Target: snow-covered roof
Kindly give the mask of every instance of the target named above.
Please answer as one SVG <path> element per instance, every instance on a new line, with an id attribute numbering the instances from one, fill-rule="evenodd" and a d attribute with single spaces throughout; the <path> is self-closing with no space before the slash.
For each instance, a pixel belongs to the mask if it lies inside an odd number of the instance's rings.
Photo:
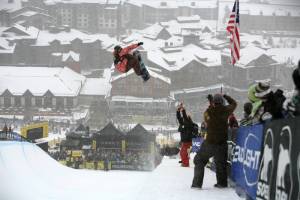
<path id="1" fill-rule="evenodd" d="M 46 30 L 44 30 L 40 31 L 40 32 L 35 45 L 38 46 L 48 46 L 51 42 L 55 41 L 55 40 L 60 42 L 62 44 L 70 44 L 73 40 L 78 39 L 79 39 L 84 43 L 92 43 L 98 40 L 101 41 L 101 44 L 104 49 L 111 47 L 113 44 L 117 43 L 117 40 L 105 34 L 87 34 L 75 29 L 70 29 L 70 31 L 61 31 L 57 33 L 52 33 Z"/>
<path id="2" fill-rule="evenodd" d="M 216 1 L 207 0 L 203 1 L 189 0 L 181 1 L 183 0 L 162 0 L 158 1 L 154 0 L 142 0 L 144 1 L 136 0 L 127 0 L 126 3 L 132 4 L 138 6 L 147 6 L 152 7 L 158 9 L 175 9 L 181 7 L 200 8 L 217 8 L 217 6 Z"/>
<path id="3" fill-rule="evenodd" d="M 142 29 L 143 36 L 151 39 L 157 39 L 157 38 L 160 33 L 160 32 L 165 28 L 158 23 L 156 23 L 148 27 L 143 30 Z"/>
<path id="4" fill-rule="evenodd" d="M 7 0 L 1 0 L 0 3 L 0 10 L 7 10 L 12 12 L 13 11 L 20 9 L 22 6 L 22 0 L 15 0 L 11 1 Z"/>
<path id="5" fill-rule="evenodd" d="M 201 87 L 189 88 L 173 91 L 171 91 L 171 94 L 172 96 L 180 94 L 197 93 L 205 92 L 213 90 L 217 90 L 222 88 L 225 89 L 229 89 L 240 92 L 247 92 L 247 89 L 241 89 L 229 86 L 221 83 L 221 84 L 210 85 L 210 86 L 205 87 Z"/>
<path id="6" fill-rule="evenodd" d="M 286 16 L 290 15 L 291 16 L 295 16 L 299 17 L 300 15 L 300 5 L 296 6 L 284 5 L 277 5 L 263 4 L 248 3 L 242 7 L 241 5 L 240 14 L 258 15 L 259 17 L 260 15 L 265 16 L 274 16 L 272 15 L 279 16 Z"/>
<path id="7" fill-rule="evenodd" d="M 274 1 L 276 0 L 269 0 L 269 3 L 254 3 L 244 2 L 240 1 L 240 6 L 241 22 L 244 14 L 254 15 L 261 16 L 259 15 L 266 16 L 273 16 L 274 14 L 277 16 L 288 16 L 289 14 L 292 16 L 300 16 L 300 6 L 299 2 L 300 1 L 296 0 L 294 1 L 298 1 L 297 3 L 287 3 L 287 1 L 283 0 L 278 4 L 277 5 Z M 229 17 L 229 13 L 227 17 L 225 13 L 226 9 L 226 6 L 231 12 L 233 5 L 233 1 L 229 0 L 221 0 L 218 5 L 219 5 L 218 16 L 218 30 L 225 30 Z M 228 20 L 223 21 L 224 16 L 226 16 Z M 243 26 L 241 26 L 242 30 Z"/>
<path id="8" fill-rule="evenodd" d="M 85 77 L 81 75 L 66 67 L 62 68 L 54 67 L 22 67 L 4 66 L 0 66 L 0 94 L 7 90 L 8 90 L 14 95 L 22 95 L 28 90 L 35 96 L 43 96 L 49 90 L 53 95 L 58 96 L 76 96 L 79 94 L 80 90 L 86 79 Z"/>
<path id="9" fill-rule="evenodd" d="M 267 50 L 267 54 L 280 63 L 285 63 L 292 64 L 296 65 L 300 59 L 300 53 L 299 55 L 300 50 L 299 46 L 298 48 L 274 48 Z"/>
<path id="10" fill-rule="evenodd" d="M 169 71 L 176 71 L 181 69 L 191 62 L 194 61 L 201 63 L 206 66 L 220 66 L 221 64 L 221 56 L 220 51 L 202 49 L 202 48 L 193 44 L 188 45 L 180 48 L 181 50 L 166 52 L 162 50 L 155 50 L 148 52 L 148 59 L 159 66 Z"/>
<path id="11" fill-rule="evenodd" d="M 84 3 L 95 4 L 119 4 L 120 2 L 120 0 L 45 0 L 45 4 L 51 5 L 59 3 L 68 4 L 80 4 Z"/>
<path id="12" fill-rule="evenodd" d="M 102 78 L 87 78 L 85 83 L 80 93 L 82 95 L 97 95 L 104 96 L 108 95 L 109 92 L 111 88 L 110 79 L 110 74 L 111 76 L 110 69 L 105 69 Z"/>
<path id="13" fill-rule="evenodd" d="M 72 52 L 74 51 L 70 51 L 67 53 L 63 53 L 62 56 L 62 61 L 65 62 L 70 58 L 71 59 L 77 62 L 81 61 L 80 60 L 80 54 L 78 53 Z"/>
<path id="14" fill-rule="evenodd" d="M 191 16 L 178 16 L 176 19 L 177 21 L 182 23 L 183 22 L 199 22 L 200 20 L 201 19 L 199 15 L 195 15 Z"/>
<path id="15" fill-rule="evenodd" d="M 114 44 L 118 43 L 116 39 L 106 34 L 88 34 L 75 29 L 70 29 L 70 31 L 66 30 L 62 30 L 63 26 L 59 32 L 55 33 L 47 30 L 40 30 L 32 26 L 26 27 L 15 23 L 12 27 L 8 27 L 0 28 L 0 35 L 5 34 L 7 39 L 9 40 L 28 39 L 32 39 L 36 40 L 34 46 L 48 46 L 51 42 L 56 41 L 60 42 L 62 44 L 70 44 L 73 40 L 78 39 L 82 41 L 82 43 L 92 43 L 98 40 L 101 42 L 101 46 L 103 49 L 107 49 L 111 48 Z"/>
<path id="16" fill-rule="evenodd" d="M 94 38 L 91 39 L 88 35 L 78 30 L 72 29 L 69 30 L 71 31 L 61 31 L 57 33 L 52 33 L 47 30 L 44 30 L 40 31 L 39 35 L 36 41 L 36 46 L 48 46 L 51 42 L 55 41 L 55 40 L 60 42 L 62 44 L 70 44 L 73 40 L 77 39 L 81 39 L 83 43 L 84 42 L 93 42 L 94 40 Z"/>
<path id="17" fill-rule="evenodd" d="M 207 27 L 211 30 L 214 30 L 216 25 L 216 21 L 212 20 L 206 20 L 200 19 L 200 16 L 198 15 L 193 15 L 195 16 L 187 17 L 181 16 L 176 19 L 177 20 L 172 20 L 164 22 L 160 22 L 160 25 L 166 28 L 168 32 L 172 34 L 173 35 L 182 35 L 184 31 L 185 32 L 190 31 L 188 32 L 196 34 L 200 35 L 205 28 L 206 27 Z"/>
<path id="18" fill-rule="evenodd" d="M 136 102 L 153 103 L 153 102 L 160 103 L 166 103 L 170 101 L 170 99 L 166 98 L 161 98 L 157 99 L 151 98 L 138 97 L 128 96 L 112 96 L 111 101 L 117 101 L 132 102 Z"/>
<path id="19" fill-rule="evenodd" d="M 270 56 L 267 52 L 267 51 L 261 48 L 257 47 L 252 44 L 249 45 L 243 48 L 241 48 L 240 53 L 240 59 L 235 66 L 238 67 L 242 68 L 246 68 L 257 67 L 255 66 L 251 66 L 250 63 L 255 60 L 261 57 L 262 56 L 267 56 L 274 60 L 275 62 L 273 63 L 278 62 L 278 61 Z M 230 56 L 230 49 L 226 48 L 228 49 L 225 49 L 221 52 L 225 55 Z"/>
<path id="20" fill-rule="evenodd" d="M 169 84 L 171 84 L 171 79 L 167 77 L 157 73 L 152 70 L 153 69 L 147 68 L 151 77 L 154 78 L 160 79 L 161 80 Z M 111 80 L 111 82 L 115 81 L 119 79 L 127 77 L 135 73 L 134 72 L 133 70 L 128 71 L 130 72 L 120 74 L 120 75 L 112 77 Z"/>
<path id="21" fill-rule="evenodd" d="M 30 17 L 36 15 L 40 15 L 48 17 L 52 17 L 51 16 L 44 13 L 42 13 L 34 11 L 28 10 L 30 11 L 23 12 L 18 15 L 15 16 L 11 19 L 14 19 L 21 16 L 28 17 Z"/>
<path id="22" fill-rule="evenodd" d="M 19 39 L 19 37 L 26 38 L 36 38 L 40 30 L 32 26 L 26 27 L 23 26 L 19 24 L 14 24 L 14 25 L 10 27 L 6 27 L 0 30 L 1 34 L 6 33 L 4 34 L 8 34 L 8 37 L 12 38 Z"/>
<path id="23" fill-rule="evenodd" d="M 111 84 L 110 86 L 109 82 L 102 78 L 87 78 L 85 83 L 80 93 L 80 95 L 85 95 L 89 96 L 90 95 L 105 96 L 108 94 L 110 89 L 111 89 Z"/>
<path id="24" fill-rule="evenodd" d="M 10 54 L 14 53 L 14 51 L 16 44 L 11 45 L 10 47 L 9 42 L 6 38 L 0 37 L 0 54 L 6 54 L 10 53 Z"/>

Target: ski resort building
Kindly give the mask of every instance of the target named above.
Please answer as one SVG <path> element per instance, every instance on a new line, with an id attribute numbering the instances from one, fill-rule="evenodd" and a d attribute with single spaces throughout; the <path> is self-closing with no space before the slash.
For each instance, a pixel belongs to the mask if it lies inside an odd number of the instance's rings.
<path id="1" fill-rule="evenodd" d="M 121 6 L 120 1 L 112 0 L 88 1 L 81 0 L 81 1 L 74 0 L 68 1 L 58 0 L 60 1 L 48 0 L 45 3 L 50 14 L 56 17 L 56 21 L 57 25 L 67 25 L 73 28 L 78 29 L 84 30 L 95 33 L 96 32 L 115 34 L 123 27 L 122 14 L 122 10 Z"/>
<path id="2" fill-rule="evenodd" d="M 37 3 L 39 1 L 35 1 L 36 3 L 32 4 L 27 2 L 32 2 L 31 0 L 26 2 L 21 0 L 4 0 L 6 1 L 1 1 L 0 6 L 0 26 L 3 26 L 7 27 L 11 26 L 16 23 L 21 25 L 28 26 L 32 26 L 36 27 L 40 29 L 43 29 L 54 23 L 54 18 L 48 14 L 48 12 L 45 8 L 43 4 L 44 3 Z"/>
<path id="3" fill-rule="evenodd" d="M 24 27 L 17 24 L 13 26 L 0 29 L 0 34 L 4 35 L 3 39 L 7 44 L 5 48 L 6 52 L 0 52 L 0 56 L 5 58 L 4 60 L 0 59 L 0 64 L 5 65 L 16 65 L 20 64 L 46 66 L 52 67 L 53 66 L 60 67 L 65 66 L 67 60 L 66 56 L 72 52 L 72 56 L 79 65 L 80 70 L 76 71 L 84 70 L 84 71 L 97 68 L 105 68 L 105 66 L 110 66 L 110 60 L 106 58 L 112 54 L 107 50 L 112 46 L 117 43 L 116 39 L 110 37 L 104 34 L 90 35 L 74 29 L 70 29 L 68 26 L 60 27 L 50 27 L 49 30 L 40 30 L 34 27 Z M 13 52 L 13 54 L 9 54 L 9 52 Z"/>
<path id="4" fill-rule="evenodd" d="M 273 1 L 269 1 L 265 3 L 243 2 L 240 3 L 240 19 L 243 24 L 241 27 L 241 32 L 261 33 L 278 33 L 299 32 L 300 30 L 299 23 L 300 25 L 300 13 L 299 11 L 300 7 L 298 2 L 285 1 L 277 2 Z M 221 0 L 219 3 L 218 22 L 220 29 L 225 29 L 228 18 L 231 11 L 232 2 L 224 0 Z"/>
<path id="5" fill-rule="evenodd" d="M 125 19 L 128 23 L 127 26 L 134 28 L 139 28 L 147 24 L 152 24 L 158 22 L 167 21 L 175 18 L 178 16 L 183 16 L 200 15 L 200 17 L 204 19 L 211 20 L 217 19 L 217 12 L 218 10 L 216 1 L 211 1 L 199 2 L 191 0 L 187 1 L 172 1 L 168 0 L 156 1 L 147 0 L 145 1 L 131 0 L 124 2 L 124 9 L 126 14 Z"/>
<path id="6" fill-rule="evenodd" d="M 88 109 L 91 104 L 105 102 L 104 98 L 110 89 L 109 80 L 104 78 L 94 78 L 90 79 L 74 71 L 67 67 L 62 68 L 56 67 L 49 68 L 47 67 L 25 67 L 1 66 L 0 75 L 0 113 L 3 118 L 16 115 L 22 116 L 28 120 L 39 119 L 47 120 L 52 119 L 63 119 L 71 121 L 75 119 L 86 118 L 88 113 Z M 95 87 L 95 83 L 99 83 L 98 87 Z"/>
<path id="7" fill-rule="evenodd" d="M 141 77 L 136 76 L 136 75 L 132 70 L 127 73 L 115 76 L 112 76 L 111 81 L 112 88 L 110 94 L 108 98 L 109 103 L 110 111 L 113 117 L 117 119 L 115 120 L 120 123 L 138 123 L 151 123 L 149 124 L 167 122 L 169 119 L 169 110 L 173 101 L 173 100 L 170 96 L 170 89 L 171 81 L 168 77 L 161 75 L 157 69 L 149 68 L 149 72 L 151 77 L 146 83 L 143 83 Z"/>

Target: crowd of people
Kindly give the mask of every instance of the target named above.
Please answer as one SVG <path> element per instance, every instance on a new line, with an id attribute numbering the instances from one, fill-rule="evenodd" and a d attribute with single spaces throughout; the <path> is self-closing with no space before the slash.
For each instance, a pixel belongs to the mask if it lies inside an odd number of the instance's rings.
<path id="1" fill-rule="evenodd" d="M 204 113 L 204 120 L 201 124 L 201 135 L 204 139 L 200 149 L 194 158 L 194 175 L 191 188 L 202 188 L 205 167 L 211 158 L 214 160 L 217 180 L 215 187 L 224 188 L 228 187 L 227 174 L 228 164 L 227 160 L 228 156 L 228 140 L 234 140 L 235 136 L 233 130 L 237 130 L 241 126 L 253 125 L 259 123 L 264 123 L 267 121 L 298 116 L 300 115 L 300 60 L 298 66 L 293 72 L 292 76 L 295 87 L 295 92 L 290 100 L 284 95 L 284 91 L 280 89 L 272 91 L 269 81 L 258 81 L 250 86 L 248 92 L 248 101 L 244 105 L 244 116 L 239 122 L 233 114 L 237 106 L 237 102 L 231 97 L 225 94 L 220 94 L 208 95 L 209 106 Z M 195 137 L 195 124 L 181 102 L 177 108 L 177 118 L 179 125 L 178 132 L 179 130 L 181 138 L 180 159 L 181 166 L 185 167 L 189 167 L 189 155 L 188 150 L 192 144 L 192 138 Z"/>
<path id="2" fill-rule="evenodd" d="M 158 158 L 150 153 L 142 150 L 136 151 L 138 150 L 131 150 L 133 151 L 127 150 L 126 152 L 122 152 L 121 149 L 98 149 L 96 150 L 88 150 L 82 151 L 82 155 L 78 157 L 72 157 L 71 151 L 64 150 L 53 152 L 49 152 L 50 156 L 59 161 L 66 161 L 66 165 L 72 167 L 77 168 L 85 162 L 94 163 L 94 169 L 98 169 L 98 163 L 102 161 L 104 164 L 104 169 L 109 170 L 108 163 L 115 164 L 131 165 L 133 169 L 140 170 L 146 170 L 156 165 L 160 162 Z"/>

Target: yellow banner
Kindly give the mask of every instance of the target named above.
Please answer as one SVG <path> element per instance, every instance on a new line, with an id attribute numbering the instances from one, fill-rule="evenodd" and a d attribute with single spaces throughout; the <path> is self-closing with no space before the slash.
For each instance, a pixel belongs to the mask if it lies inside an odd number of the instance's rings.
<path id="1" fill-rule="evenodd" d="M 96 150 L 96 140 L 93 140 L 92 143 L 92 149 L 95 150 Z"/>
<path id="2" fill-rule="evenodd" d="M 74 151 L 72 151 L 72 157 L 81 157 L 82 155 L 82 151 L 78 150 Z"/>

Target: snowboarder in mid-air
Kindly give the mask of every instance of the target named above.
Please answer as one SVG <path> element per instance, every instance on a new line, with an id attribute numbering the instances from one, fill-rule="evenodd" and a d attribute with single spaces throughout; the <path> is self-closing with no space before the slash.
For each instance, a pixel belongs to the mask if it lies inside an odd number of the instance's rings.
<path id="1" fill-rule="evenodd" d="M 145 83 L 150 77 L 150 75 L 144 63 L 143 62 L 139 51 L 134 49 L 144 44 L 142 43 L 144 42 L 140 42 L 136 44 L 133 44 L 124 48 L 118 45 L 114 47 L 114 53 L 113 51 L 114 59 L 114 64 L 117 70 L 123 73 L 124 73 L 128 72 L 132 67 L 133 69 L 137 75 L 142 77 Z"/>

